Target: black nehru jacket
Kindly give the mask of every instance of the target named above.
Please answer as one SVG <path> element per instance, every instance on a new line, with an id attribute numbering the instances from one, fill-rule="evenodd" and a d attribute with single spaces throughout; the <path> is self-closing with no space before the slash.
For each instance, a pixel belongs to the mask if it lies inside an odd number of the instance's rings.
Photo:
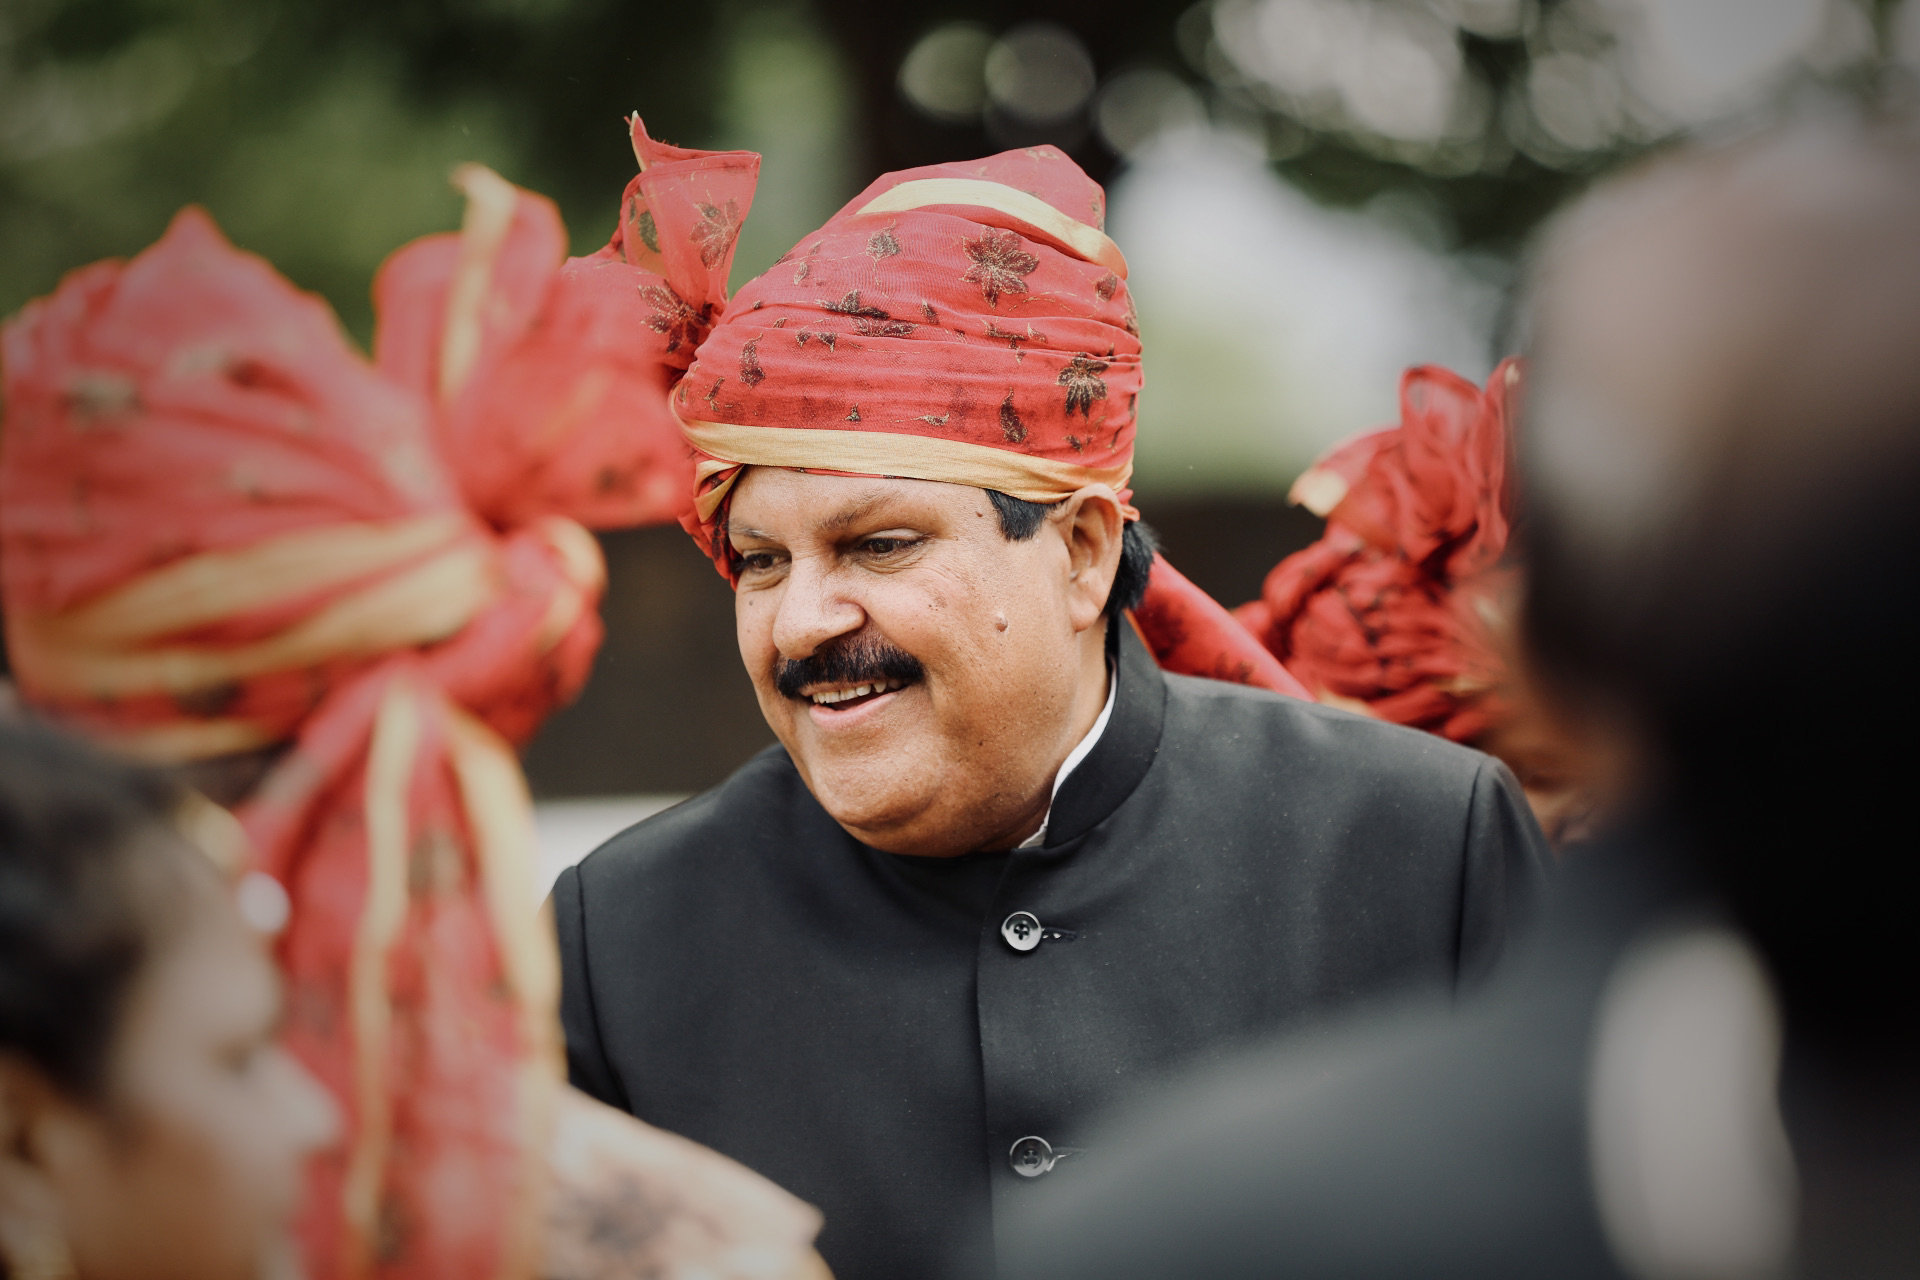
<path id="1" fill-rule="evenodd" d="M 1636 847 L 1637 838 L 1580 850 L 1536 925 L 1493 981 L 1460 1008 L 1417 999 L 1278 1039 L 1221 1067 L 1207 1066 L 1102 1128 L 1093 1141 L 1118 1152 L 1097 1173 L 1068 1187 L 1053 1179 L 1002 1225 L 1011 1243 L 1001 1280 L 1160 1280 L 1181 1275 L 1230 1280 L 1625 1280 L 1598 1207 L 1588 1133 L 1596 1025 L 1604 994 L 1633 943 L 1657 927 L 1711 920 L 1709 903 L 1666 848 Z M 1757 1275 L 1762 1269 L 1715 1269 L 1695 1261 L 1672 1275 Z M 1717 1144 L 1689 1133 L 1685 1158 L 1709 1158 Z"/>
<path id="2" fill-rule="evenodd" d="M 851 838 L 814 800 L 782 748 L 765 750 L 719 787 L 624 831 L 559 879 L 552 893 L 562 956 L 562 1007 L 572 1082 L 602 1100 L 738 1159 L 824 1211 L 819 1248 L 839 1280 L 885 1280 L 992 1272 L 1004 1223 L 1040 1185 L 1099 1167 L 1101 1150 L 1087 1142 L 1097 1116 L 1185 1067 L 1214 1059 L 1274 1031 L 1384 993 L 1457 984 L 1490 964 L 1540 874 L 1544 843 L 1512 776 L 1491 758 L 1427 735 L 1245 687 L 1161 673 L 1129 627 L 1115 627 L 1116 705 L 1103 737 L 1058 791 L 1042 848 L 934 860 L 881 853 Z"/>

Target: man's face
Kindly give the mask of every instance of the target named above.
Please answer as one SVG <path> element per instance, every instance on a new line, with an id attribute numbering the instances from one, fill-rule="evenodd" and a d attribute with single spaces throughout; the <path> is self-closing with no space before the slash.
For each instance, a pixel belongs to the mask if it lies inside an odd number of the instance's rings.
<path id="1" fill-rule="evenodd" d="M 1052 776 L 1077 735 L 1074 710 L 1091 662 L 1102 663 L 1098 617 L 1104 585 L 1090 613 L 1085 555 L 1076 555 L 1070 520 L 1052 518 L 1028 541 L 1008 541 L 985 491 L 961 485 L 911 480 L 843 477 L 752 467 L 738 480 L 730 506 L 729 537 L 740 562 L 736 615 L 739 646 L 764 714 L 816 798 L 843 827 L 869 845 L 897 853 L 948 855 L 1017 843 L 1045 814 Z"/>

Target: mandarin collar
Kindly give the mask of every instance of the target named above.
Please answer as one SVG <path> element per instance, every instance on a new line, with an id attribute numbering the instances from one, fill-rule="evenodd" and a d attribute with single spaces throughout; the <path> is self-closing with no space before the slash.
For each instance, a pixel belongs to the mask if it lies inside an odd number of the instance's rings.
<path id="1" fill-rule="evenodd" d="M 1112 715 L 1100 740 L 1065 780 L 1053 800 L 1044 843 L 1039 849 L 1019 852 L 1043 852 L 1078 839 L 1109 816 L 1134 790 L 1145 776 L 1159 748 L 1165 714 L 1167 688 L 1164 676 L 1132 625 L 1122 619 L 1109 624 L 1107 643 L 1116 686 Z"/>

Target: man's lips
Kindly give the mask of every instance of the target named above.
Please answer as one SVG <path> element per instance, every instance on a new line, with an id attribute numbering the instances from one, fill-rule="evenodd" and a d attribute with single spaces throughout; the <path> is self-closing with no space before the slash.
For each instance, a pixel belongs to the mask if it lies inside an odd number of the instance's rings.
<path id="1" fill-rule="evenodd" d="M 802 699 L 816 707 L 840 710 L 848 710 L 906 687 L 907 681 L 882 679 L 863 683 L 811 687 L 802 691 Z"/>

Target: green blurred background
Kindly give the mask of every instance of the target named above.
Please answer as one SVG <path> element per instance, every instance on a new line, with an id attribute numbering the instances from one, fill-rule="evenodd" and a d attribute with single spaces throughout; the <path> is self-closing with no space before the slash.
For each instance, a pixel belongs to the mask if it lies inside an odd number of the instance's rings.
<path id="1" fill-rule="evenodd" d="M 1230 605 L 1254 595 L 1267 568 L 1315 534 L 1315 523 L 1284 504 L 1286 484 L 1328 442 L 1393 418 L 1398 370 L 1432 360 L 1481 377 L 1513 340 L 1508 291 L 1529 232 L 1592 177 L 1683 132 L 1734 130 L 1815 97 L 1912 97 L 1920 14 L 1898 0 L 1072 0 L 901 5 L 862 0 L 744 0 L 680 6 L 570 0 L 0 0 L 0 314 L 52 289 L 67 269 L 145 247 L 183 203 L 204 204 L 235 241 L 327 298 L 363 345 L 372 329 L 368 287 L 380 259 L 411 237 L 458 225 L 450 169 L 472 159 L 557 199 L 580 253 L 603 244 L 633 162 L 620 117 L 639 109 L 655 136 L 697 147 L 749 147 L 765 154 L 762 183 L 737 256 L 736 283 L 766 266 L 880 171 L 1046 141 L 1061 146 L 1110 187 L 1110 231 L 1129 256 L 1148 360 L 1136 492 L 1177 562 Z M 543 796 L 685 791 L 712 783 L 769 737 L 733 652 L 728 591 L 676 529 L 610 534 L 609 642 L 586 698 L 554 719 L 529 753 L 529 773 Z"/>

